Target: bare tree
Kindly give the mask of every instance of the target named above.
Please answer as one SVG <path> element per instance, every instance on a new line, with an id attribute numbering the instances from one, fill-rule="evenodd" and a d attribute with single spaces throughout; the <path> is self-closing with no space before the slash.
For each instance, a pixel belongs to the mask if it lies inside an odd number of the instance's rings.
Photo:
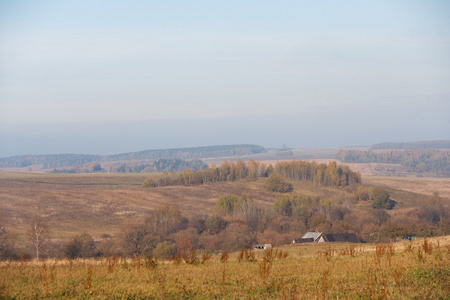
<path id="1" fill-rule="evenodd" d="M 41 216 L 33 216 L 31 220 L 30 227 L 27 233 L 29 238 L 36 253 L 36 258 L 39 262 L 41 252 L 42 252 L 45 246 L 46 241 L 48 238 L 49 233 L 49 229 L 47 224 Z"/>
<path id="2" fill-rule="evenodd" d="M 157 240 L 151 235 L 146 225 L 142 223 L 128 223 L 123 226 L 122 231 L 122 243 L 123 247 L 127 254 L 133 255 L 137 253 L 142 254 L 150 251 L 154 244 Z"/>

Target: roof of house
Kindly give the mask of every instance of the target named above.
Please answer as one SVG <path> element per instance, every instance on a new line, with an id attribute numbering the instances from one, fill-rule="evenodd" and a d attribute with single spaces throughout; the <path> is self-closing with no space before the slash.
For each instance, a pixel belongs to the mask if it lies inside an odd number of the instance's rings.
<path id="1" fill-rule="evenodd" d="M 315 240 L 319 238 L 323 234 L 320 232 L 307 232 L 302 238 L 302 239 L 306 239 L 313 238 Z"/>
<path id="2" fill-rule="evenodd" d="M 327 242 L 346 242 L 359 243 L 359 240 L 356 234 L 354 233 L 341 233 L 337 234 L 325 234 L 324 236 L 324 240 Z"/>

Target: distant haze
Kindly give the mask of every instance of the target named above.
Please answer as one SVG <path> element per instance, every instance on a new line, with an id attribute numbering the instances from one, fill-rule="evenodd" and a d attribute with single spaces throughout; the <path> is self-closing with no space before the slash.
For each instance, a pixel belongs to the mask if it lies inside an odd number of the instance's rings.
<path id="1" fill-rule="evenodd" d="M 108 154 L 163 148 L 249 143 L 270 147 L 314 148 L 372 144 L 382 142 L 450 139 L 450 2 L 442 0 L 416 1 L 232 1 L 86 1 L 17 1 L 0 1 L 0 157 L 24 154 L 73 153 Z"/>

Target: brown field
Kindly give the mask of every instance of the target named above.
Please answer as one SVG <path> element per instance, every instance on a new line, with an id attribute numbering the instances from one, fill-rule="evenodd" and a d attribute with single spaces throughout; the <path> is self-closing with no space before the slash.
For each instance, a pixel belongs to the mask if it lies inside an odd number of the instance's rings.
<path id="1" fill-rule="evenodd" d="M 441 197 L 450 198 L 450 178 L 430 178 L 408 177 L 386 177 L 368 176 L 363 178 L 363 183 L 364 183 L 389 187 L 395 189 L 401 190 L 428 195 L 438 192 Z"/>
<path id="2" fill-rule="evenodd" d="M 117 232 L 120 224 L 127 220 L 142 220 L 149 212 L 162 205 L 176 203 L 186 215 L 197 214 L 211 214 L 215 203 L 219 197 L 229 194 L 250 195 L 258 203 L 265 206 L 270 206 L 275 199 L 275 195 L 239 185 L 223 183 L 192 186 L 172 186 L 150 189 L 141 188 L 142 183 L 150 174 L 39 174 L 27 173 L 5 173 L 0 173 L 0 203 L 1 213 L 5 221 L 13 225 L 15 231 L 23 233 L 32 215 L 41 215 L 49 221 L 53 238 L 62 238 L 86 231 L 94 236 L 98 236 L 104 233 L 113 234 Z"/>
<path id="3" fill-rule="evenodd" d="M 253 181 L 239 181 L 231 183 L 212 183 L 203 185 L 183 186 L 172 186 L 148 189 L 140 188 L 143 181 L 151 175 L 149 174 L 62 174 L 0 172 L 0 209 L 3 219 L 11 225 L 11 231 L 22 237 L 32 215 L 41 215 L 48 220 L 51 230 L 51 237 L 56 239 L 71 237 L 84 231 L 97 238 L 104 234 L 116 235 L 125 221 L 141 221 L 152 211 L 162 205 L 176 203 L 186 216 L 200 214 L 211 214 L 218 198 L 227 194 L 250 195 L 257 204 L 269 208 L 280 194 L 265 192 L 263 178 Z M 442 197 L 450 197 L 450 179 L 400 178 L 389 177 L 385 178 L 371 177 L 364 177 L 363 184 L 382 185 L 390 188 L 391 198 L 398 202 L 394 211 L 407 210 L 416 205 L 426 196 L 438 191 Z M 339 204 L 344 204 L 351 196 L 351 191 L 347 189 L 327 187 L 319 187 L 309 182 L 294 182 L 294 194 L 298 194 L 332 200 Z M 352 207 L 358 210 L 367 210 L 370 206 L 370 202 L 360 202 Z"/>

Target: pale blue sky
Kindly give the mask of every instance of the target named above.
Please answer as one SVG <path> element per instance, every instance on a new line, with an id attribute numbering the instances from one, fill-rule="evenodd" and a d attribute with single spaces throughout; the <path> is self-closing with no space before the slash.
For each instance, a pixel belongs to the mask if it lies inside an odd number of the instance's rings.
<path id="1" fill-rule="evenodd" d="M 0 0 L 0 156 L 59 152 L 110 153 L 157 148 L 250 142 L 268 146 L 279 146 L 283 143 L 296 147 L 330 147 L 398 140 L 450 139 L 450 1 L 139 1 L 42 1 Z"/>

